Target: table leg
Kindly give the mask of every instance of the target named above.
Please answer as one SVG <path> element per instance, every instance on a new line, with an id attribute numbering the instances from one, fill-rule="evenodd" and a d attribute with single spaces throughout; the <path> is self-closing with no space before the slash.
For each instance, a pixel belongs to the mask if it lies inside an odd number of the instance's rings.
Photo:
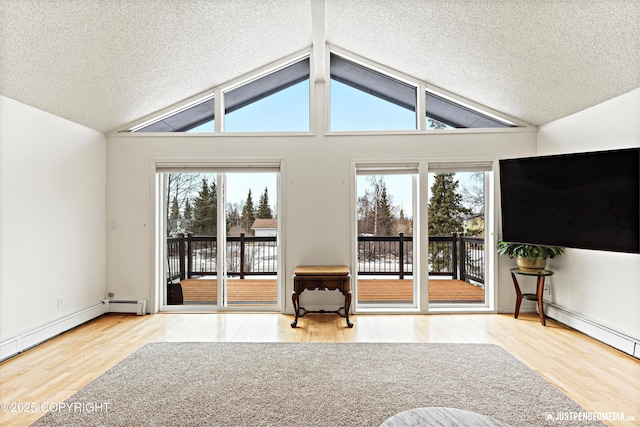
<path id="1" fill-rule="evenodd" d="M 544 310 L 543 309 L 543 296 L 545 277 L 543 276 L 539 276 L 537 282 L 537 286 L 536 295 L 540 319 L 543 326 L 546 326 Z"/>
<path id="2" fill-rule="evenodd" d="M 523 297 L 518 283 L 516 277 L 514 273 L 511 273 L 512 278 L 517 296 L 516 299 L 516 305 L 514 314 L 514 318 L 518 318 L 520 308 Z"/>
<path id="3" fill-rule="evenodd" d="M 292 299 L 295 317 L 293 322 L 291 324 L 292 329 L 297 327 L 297 325 L 299 314 L 299 294 L 294 290 L 292 294 Z"/>
<path id="4" fill-rule="evenodd" d="M 345 313 L 346 321 L 348 328 L 352 328 L 353 327 L 353 323 L 349 320 L 349 314 L 352 297 L 352 295 L 350 291 L 349 291 L 344 294 L 345 296 Z"/>

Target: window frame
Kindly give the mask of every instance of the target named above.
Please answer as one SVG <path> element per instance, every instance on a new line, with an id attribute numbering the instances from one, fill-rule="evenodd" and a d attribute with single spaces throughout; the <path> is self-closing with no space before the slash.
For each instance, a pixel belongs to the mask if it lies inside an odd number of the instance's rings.
<path id="1" fill-rule="evenodd" d="M 281 158 L 231 158 L 227 159 L 207 158 L 198 159 L 184 158 L 154 158 L 151 172 L 155 188 L 155 230 L 153 244 L 155 248 L 154 255 L 155 285 L 153 304 L 157 311 L 168 312 L 179 312 L 198 311 L 204 309 L 216 312 L 235 311 L 246 311 L 246 308 L 226 305 L 223 290 L 227 278 L 219 273 L 217 279 L 217 305 L 201 305 L 175 306 L 166 304 L 166 281 L 165 277 L 167 208 L 165 195 L 166 187 L 165 175 L 170 172 L 193 173 L 200 172 L 217 174 L 217 183 L 220 187 L 221 202 L 218 203 L 218 236 L 222 242 L 226 240 L 226 216 L 225 175 L 229 173 L 256 172 L 268 172 L 277 174 L 276 181 L 277 194 L 276 209 L 279 214 L 285 205 L 283 188 L 285 169 L 285 160 Z M 277 281 L 277 304 L 264 307 L 251 307 L 254 312 L 284 312 L 286 305 L 286 282 L 284 273 L 286 269 L 285 238 L 286 233 L 282 219 L 282 215 L 278 214 L 277 219 L 278 236 L 277 241 L 278 264 Z M 218 251 L 217 265 L 224 266 L 226 261 L 226 251 Z"/>
<path id="2" fill-rule="evenodd" d="M 420 228 L 420 208 L 421 162 L 411 159 L 397 159 L 388 161 L 380 160 L 353 160 L 351 166 L 351 224 L 352 230 L 351 255 L 352 275 L 354 282 L 354 294 L 352 307 L 355 313 L 416 313 L 421 312 L 421 281 L 422 271 L 420 242 L 418 232 Z M 413 229 L 412 243 L 413 247 L 413 270 L 412 275 L 413 279 L 413 304 L 397 304 L 393 303 L 379 304 L 359 303 L 357 284 L 358 278 L 358 230 L 357 177 L 362 175 L 411 175 L 412 185 L 412 207 Z"/>
<path id="3" fill-rule="evenodd" d="M 329 81 L 318 80 L 316 69 L 320 64 L 315 64 L 316 58 L 312 47 L 303 50 L 238 77 L 195 96 L 150 115 L 115 133 L 129 133 L 137 135 L 162 136 L 181 134 L 192 136 L 252 136 L 269 135 L 298 136 L 304 135 L 311 136 L 318 134 L 331 135 L 413 134 L 450 133 L 481 133 L 537 131 L 537 126 L 526 123 L 434 86 L 386 66 L 376 63 L 333 45 L 325 44 L 325 75 L 329 77 Z M 369 70 L 387 76 L 402 83 L 416 88 L 416 129 L 402 130 L 353 130 L 331 131 L 330 126 L 330 106 L 331 102 L 330 79 L 330 59 L 333 54 Z M 303 60 L 309 60 L 309 131 L 267 131 L 225 132 L 224 127 L 224 94 Z M 495 122 L 503 123 L 508 127 L 485 127 L 434 129 L 427 126 L 427 99 L 428 94 L 446 101 Z M 212 99 L 214 100 L 214 123 L 215 127 L 213 132 L 138 132 L 143 128 Z M 321 114 L 317 114 L 317 109 L 324 110 Z"/>

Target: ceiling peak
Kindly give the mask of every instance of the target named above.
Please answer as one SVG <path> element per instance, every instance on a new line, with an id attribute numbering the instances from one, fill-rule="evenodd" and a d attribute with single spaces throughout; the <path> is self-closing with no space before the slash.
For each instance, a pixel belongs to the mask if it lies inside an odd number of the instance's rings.
<path id="1" fill-rule="evenodd" d="M 326 44 L 326 5 L 325 0 L 311 0 L 312 27 L 313 53 L 313 64 L 316 82 L 326 82 L 326 68 L 325 64 Z"/>

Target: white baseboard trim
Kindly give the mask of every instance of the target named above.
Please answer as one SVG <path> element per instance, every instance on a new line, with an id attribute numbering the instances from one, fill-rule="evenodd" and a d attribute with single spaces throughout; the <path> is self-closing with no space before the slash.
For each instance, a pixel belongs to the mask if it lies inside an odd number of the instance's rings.
<path id="1" fill-rule="evenodd" d="M 640 359 L 640 338 L 636 338 L 615 330 L 609 327 L 580 314 L 567 309 L 554 303 L 545 301 L 544 305 L 545 309 L 545 313 L 548 317 L 579 331 L 595 339 L 626 353 Z"/>
<path id="2" fill-rule="evenodd" d="M 0 361 L 13 356 L 75 327 L 104 314 L 106 308 L 104 302 L 100 302 L 41 325 L 0 342 Z"/>

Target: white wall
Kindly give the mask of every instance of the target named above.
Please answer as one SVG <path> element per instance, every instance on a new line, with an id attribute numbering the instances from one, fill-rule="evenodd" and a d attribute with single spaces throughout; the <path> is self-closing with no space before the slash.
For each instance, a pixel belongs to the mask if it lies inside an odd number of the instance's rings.
<path id="1" fill-rule="evenodd" d="M 5 97 L 0 96 L 0 341 L 5 341 L 25 332 L 59 320 L 100 301 L 105 295 L 106 256 L 105 217 L 106 167 L 106 138 L 102 133 L 60 118 Z M 58 309 L 58 298 L 63 298 L 63 305 Z"/>
<path id="2" fill-rule="evenodd" d="M 640 89 L 566 118 L 542 126 L 538 132 L 482 132 L 434 133 L 429 135 L 323 136 L 180 136 L 113 135 L 106 139 L 101 133 L 0 96 L 0 342 L 69 315 L 103 299 L 107 291 L 116 293 L 116 298 L 154 299 L 154 160 L 185 158 L 233 159 L 242 158 L 284 158 L 282 206 L 286 288 L 285 296 L 291 293 L 291 275 L 296 264 L 350 264 L 351 239 L 352 161 L 366 159 L 408 159 L 437 161 L 482 160 L 639 146 L 640 136 Z M 566 255 L 551 262 L 557 273 L 552 279 L 552 302 L 631 336 L 640 337 L 640 256 L 634 255 L 569 249 Z M 513 263 L 501 256 L 498 274 L 498 306 L 501 311 L 513 311 L 514 297 L 508 269 Z M 62 297 L 65 305 L 58 309 L 57 298 Z"/>
<path id="3" fill-rule="evenodd" d="M 552 278 L 552 291 L 549 300 L 570 311 L 640 340 L 640 255 L 575 249 L 568 249 L 565 255 L 552 261 L 556 273 Z M 538 154 L 543 155 L 640 147 L 640 88 L 628 93 L 578 113 L 539 127 L 538 135 Z"/>
<path id="4" fill-rule="evenodd" d="M 284 158 L 282 208 L 279 215 L 283 223 L 282 234 L 285 246 L 284 275 L 286 282 L 285 298 L 287 310 L 291 310 L 291 277 L 295 266 L 309 264 L 331 264 L 350 265 L 353 230 L 351 208 L 354 197 L 351 184 L 353 161 L 362 159 L 465 160 L 473 159 L 490 160 L 505 157 L 535 155 L 535 132 L 529 131 L 433 133 L 429 135 L 313 136 L 228 136 L 167 135 L 163 136 L 122 134 L 109 136 L 107 143 L 107 221 L 110 225 L 107 235 L 107 291 L 114 293 L 116 298 L 146 298 L 152 301 L 154 294 L 154 229 L 150 226 L 154 217 L 153 161 L 181 158 L 204 158 L 218 160 L 244 158 Z M 507 282 L 500 292 L 501 304 L 513 309 L 514 295 L 511 282 Z M 305 292 L 300 299 L 311 298 Z"/>

